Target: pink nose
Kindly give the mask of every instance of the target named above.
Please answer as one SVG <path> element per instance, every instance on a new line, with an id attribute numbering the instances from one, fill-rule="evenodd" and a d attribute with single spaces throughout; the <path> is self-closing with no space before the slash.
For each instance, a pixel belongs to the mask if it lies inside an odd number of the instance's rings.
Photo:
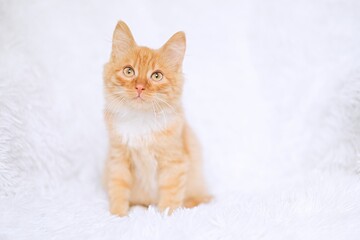
<path id="1" fill-rule="evenodd" d="M 144 85 L 140 84 L 137 84 L 135 88 L 136 88 L 138 95 L 139 97 L 144 89 L 145 91 Z"/>

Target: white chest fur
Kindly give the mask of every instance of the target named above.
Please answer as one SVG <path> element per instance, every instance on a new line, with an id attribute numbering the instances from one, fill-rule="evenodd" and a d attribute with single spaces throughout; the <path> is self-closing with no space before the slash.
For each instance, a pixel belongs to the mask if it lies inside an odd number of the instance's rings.
<path id="1" fill-rule="evenodd" d="M 119 111 L 119 112 L 115 119 L 114 125 L 115 123 L 116 130 L 121 137 L 123 143 L 127 145 L 130 150 L 132 163 L 134 168 L 135 175 L 133 189 L 131 195 L 131 202 L 142 204 L 147 204 L 156 202 L 157 196 L 157 161 L 155 157 L 155 153 L 150 151 L 147 145 L 152 143 L 155 141 L 154 137 L 154 133 L 165 129 L 170 122 L 174 121 L 175 117 L 170 110 L 159 113 L 155 113 L 152 111 L 144 111 L 133 109 L 124 108 Z"/>
<path id="2" fill-rule="evenodd" d="M 165 129 L 168 124 L 174 119 L 173 114 L 169 111 L 164 110 L 163 112 L 159 113 L 155 113 L 152 111 L 147 111 L 134 109 L 130 109 L 125 107 L 120 110 L 115 120 L 115 124 L 117 132 L 121 136 L 123 143 L 131 147 L 140 147 L 145 145 L 154 141 L 152 134 L 154 133 Z"/>

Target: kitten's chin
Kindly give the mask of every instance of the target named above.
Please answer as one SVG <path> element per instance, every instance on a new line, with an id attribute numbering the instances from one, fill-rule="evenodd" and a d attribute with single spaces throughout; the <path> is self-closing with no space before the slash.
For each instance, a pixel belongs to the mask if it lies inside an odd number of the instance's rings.
<path id="1" fill-rule="evenodd" d="M 139 97 L 131 99 L 128 103 L 130 106 L 131 107 L 135 109 L 148 109 L 152 107 L 152 105 L 151 101 L 148 101 L 142 98 Z"/>

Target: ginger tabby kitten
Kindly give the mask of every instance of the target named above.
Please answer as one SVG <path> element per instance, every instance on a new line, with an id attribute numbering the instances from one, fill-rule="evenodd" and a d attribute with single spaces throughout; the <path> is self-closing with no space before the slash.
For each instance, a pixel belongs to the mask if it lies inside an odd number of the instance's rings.
<path id="1" fill-rule="evenodd" d="M 183 82 L 182 69 L 182 63 L 186 46 L 185 33 L 177 32 L 159 49 L 155 50 L 137 45 L 128 27 L 124 22 L 120 21 L 116 26 L 113 36 L 111 58 L 104 68 L 105 108 L 105 117 L 107 125 L 109 138 L 109 149 L 106 167 L 106 182 L 110 203 L 110 210 L 112 214 L 123 216 L 127 215 L 130 205 L 141 205 L 148 206 L 156 203 L 159 210 L 163 211 L 168 208 L 170 214 L 175 209 L 181 207 L 192 207 L 211 199 L 207 192 L 201 170 L 201 157 L 199 145 L 194 134 L 186 122 L 181 104 L 181 98 Z"/>

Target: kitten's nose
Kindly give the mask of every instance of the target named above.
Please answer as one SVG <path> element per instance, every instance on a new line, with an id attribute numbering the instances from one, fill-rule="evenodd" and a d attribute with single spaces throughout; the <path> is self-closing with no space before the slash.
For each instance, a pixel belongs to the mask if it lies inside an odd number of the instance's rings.
<path id="1" fill-rule="evenodd" d="M 138 95 L 139 97 L 140 95 L 141 94 L 144 89 L 145 91 L 144 85 L 140 84 L 137 84 L 135 88 L 136 88 Z"/>

